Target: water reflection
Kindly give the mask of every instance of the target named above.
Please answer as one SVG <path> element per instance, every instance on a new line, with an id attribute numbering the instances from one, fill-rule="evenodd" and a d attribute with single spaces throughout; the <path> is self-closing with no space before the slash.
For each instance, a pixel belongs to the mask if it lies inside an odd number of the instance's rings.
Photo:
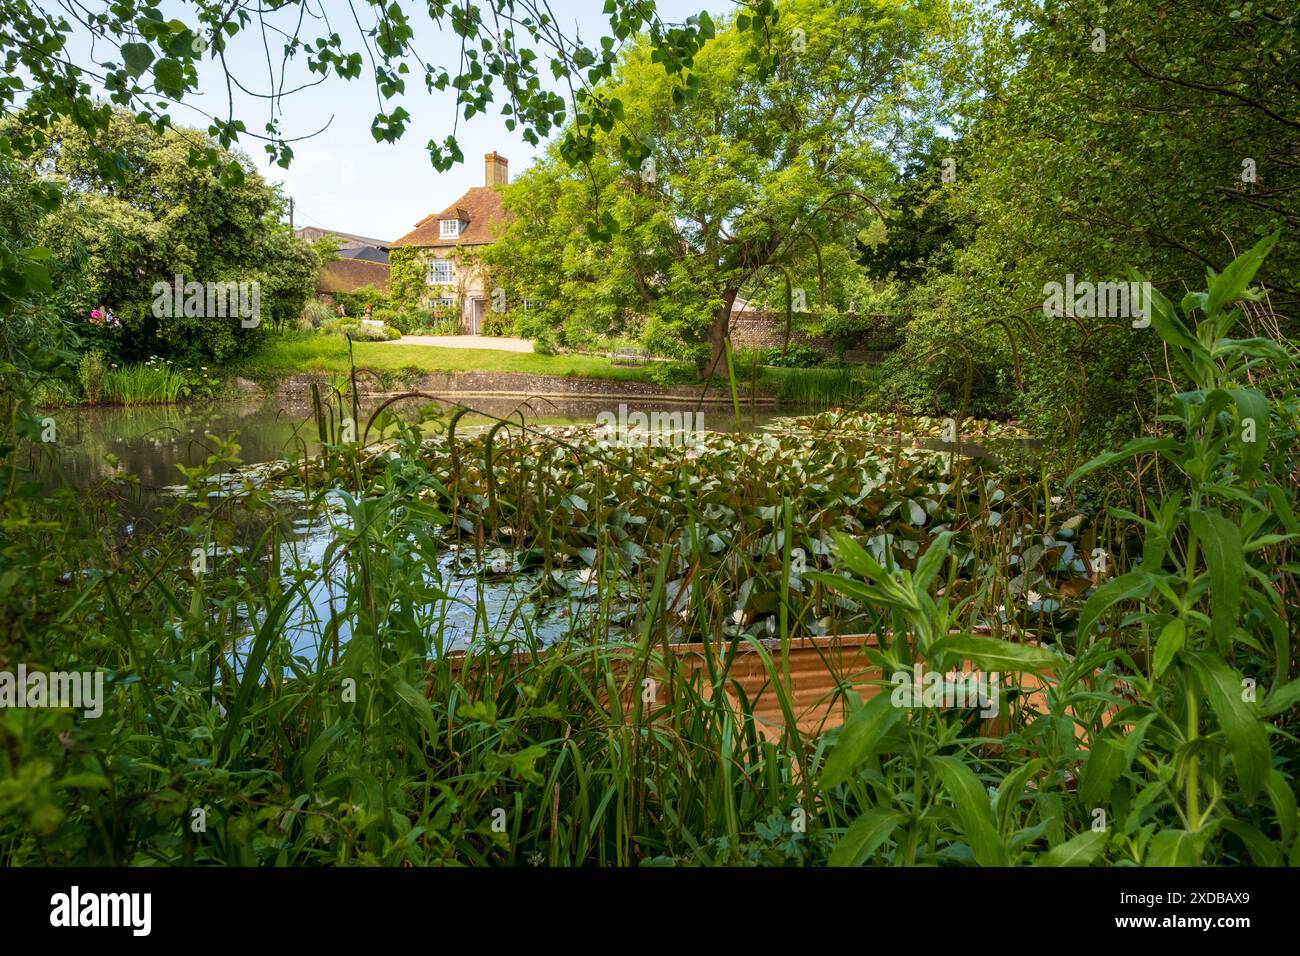
<path id="1" fill-rule="evenodd" d="M 110 503 L 118 534 L 170 537 L 199 513 L 179 487 L 184 478 L 179 468 L 201 465 L 216 449 L 208 434 L 223 438 L 237 433 L 242 463 L 256 464 L 279 459 L 293 460 L 318 452 L 317 428 L 309 405 L 270 401 L 249 403 L 214 402 L 184 406 L 66 408 L 45 413 L 56 420 L 58 440 L 28 462 L 46 484 L 66 482 Z M 448 544 L 425 581 L 448 595 L 426 608 L 429 631 L 441 634 L 444 648 L 462 648 L 485 638 L 523 637 L 526 633 L 543 642 L 557 640 L 575 629 L 617 633 L 618 622 L 591 622 L 593 585 L 576 570 L 554 571 L 549 581 L 537 570 L 493 571 L 489 557 Z M 293 656 L 313 661 L 351 639 L 351 616 L 342 612 L 349 597 L 339 562 L 324 568 L 328 548 L 348 521 L 343 509 L 312 510 L 293 492 L 275 493 L 275 508 L 253 508 L 226 489 L 215 489 L 208 495 L 209 516 L 224 529 L 218 554 L 257 554 L 259 566 L 269 565 L 268 531 L 278 529 L 280 568 L 306 570 L 306 598 L 291 613 L 286 632 Z M 528 425 L 593 425 L 601 412 L 617 412 L 618 402 L 533 400 L 522 405 Z M 522 402 L 516 398 L 465 398 L 472 411 L 456 427 L 463 433 L 518 414 Z M 735 416 L 729 407 L 708 406 L 702 411 L 705 429 L 735 430 Z M 689 405 L 643 402 L 628 398 L 629 409 L 647 412 L 693 410 Z M 785 412 L 771 409 L 742 416 L 741 429 L 759 428 Z M 401 416 L 414 419 L 428 400 L 409 400 L 391 407 Z M 369 399 L 361 405 L 360 432 L 380 399 Z M 627 594 L 629 611 L 636 596 Z"/>
<path id="2" fill-rule="evenodd" d="M 256 464 L 278 459 L 294 459 L 317 451 L 317 432 L 309 404 L 272 401 L 232 403 L 219 401 L 185 406 L 107 407 L 77 407 L 44 412 L 55 419 L 59 439 L 51 448 L 53 460 L 40 469 L 47 475 L 55 469 L 73 484 L 83 486 L 99 479 L 122 473 L 138 476 L 141 489 L 155 491 L 175 484 L 182 479 L 177 465 L 192 467 L 204 461 L 213 450 L 206 433 L 223 437 L 237 432 L 244 464 Z M 483 427 L 502 417 L 516 416 L 521 406 L 530 425 L 594 424 L 601 412 L 617 412 L 617 404 L 606 401 L 533 399 L 523 403 L 517 398 L 467 397 L 462 402 L 476 411 L 462 418 L 458 430 Z M 730 407 L 713 406 L 703 409 L 705 429 L 729 432 L 737 427 Z M 749 431 L 790 412 L 770 408 L 742 416 L 741 428 Z M 691 410 L 694 406 L 627 399 L 630 409 L 647 412 Z M 409 399 L 391 407 L 401 415 L 414 415 L 428 401 Z M 369 398 L 362 402 L 359 432 L 381 400 Z"/>

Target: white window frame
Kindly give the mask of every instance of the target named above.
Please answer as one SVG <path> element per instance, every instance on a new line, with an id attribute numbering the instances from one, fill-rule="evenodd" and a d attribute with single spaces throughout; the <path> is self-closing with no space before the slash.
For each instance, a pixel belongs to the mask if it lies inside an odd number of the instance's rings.
<path id="1" fill-rule="evenodd" d="M 440 238 L 444 239 L 453 238 L 458 238 L 461 233 L 461 222 L 456 219 L 451 220 L 440 220 Z"/>
<path id="2" fill-rule="evenodd" d="M 427 285 L 453 285 L 456 280 L 454 263 L 451 259 L 437 258 L 428 260 Z M 447 278 L 438 277 L 445 267 Z"/>
<path id="3" fill-rule="evenodd" d="M 450 309 L 454 307 L 454 299 L 445 297 L 441 297 L 431 300 L 430 307 L 434 309 Z"/>

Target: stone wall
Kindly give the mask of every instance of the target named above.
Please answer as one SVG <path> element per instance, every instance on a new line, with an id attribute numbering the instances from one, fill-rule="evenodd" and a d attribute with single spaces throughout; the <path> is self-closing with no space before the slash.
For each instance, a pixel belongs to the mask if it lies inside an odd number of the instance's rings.
<path id="1" fill-rule="evenodd" d="M 362 394 L 395 394 L 407 391 L 419 391 L 437 395 L 441 394 L 598 399 L 618 400 L 636 397 L 665 402 L 695 403 L 700 401 L 701 386 L 680 385 L 667 387 L 641 382 L 623 380 L 552 376 L 504 372 L 442 372 L 426 373 L 414 380 L 394 378 L 384 386 L 371 375 L 358 376 L 358 385 Z M 315 382 L 324 387 L 330 377 L 323 375 L 296 374 L 277 382 L 275 391 L 278 398 L 301 401 L 309 397 L 311 384 Z M 704 404 L 730 404 L 730 396 L 715 385 L 705 396 Z M 775 397 L 758 395 L 758 404 L 775 404 Z"/>
<path id="2" fill-rule="evenodd" d="M 733 313 L 730 332 L 733 349 L 762 349 L 781 348 L 785 343 L 785 328 L 786 316 L 782 313 L 758 312 Z M 810 346 L 828 358 L 836 356 L 836 342 L 828 336 L 811 336 L 796 329 L 790 335 L 790 343 Z M 883 350 L 848 347 L 844 353 L 844 360 L 853 363 L 877 364 L 889 353 Z"/>
<path id="3" fill-rule="evenodd" d="M 734 349 L 756 349 L 779 348 L 785 344 L 785 315 L 765 312 L 745 312 L 733 314 L 729 331 Z M 795 328 L 790 337 L 791 343 L 808 345 L 829 356 L 834 354 L 834 344 L 828 336 L 811 337 Z"/>

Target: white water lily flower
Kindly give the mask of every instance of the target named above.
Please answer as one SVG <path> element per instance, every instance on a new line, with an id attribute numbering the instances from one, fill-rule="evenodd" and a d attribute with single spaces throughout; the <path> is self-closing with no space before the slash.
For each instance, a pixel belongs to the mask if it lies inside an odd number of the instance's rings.
<path id="1" fill-rule="evenodd" d="M 597 577 L 597 573 L 595 569 L 589 568 L 584 568 L 577 571 L 576 576 L 577 581 L 584 585 L 590 585 Z"/>
<path id="2" fill-rule="evenodd" d="M 733 611 L 732 620 L 734 624 L 739 625 L 743 623 L 744 612 L 742 608 L 738 608 Z"/>
<path id="3" fill-rule="evenodd" d="M 1026 592 L 1026 599 L 1029 605 L 1038 604 L 1042 599 L 1041 595 L 1032 589 Z"/>

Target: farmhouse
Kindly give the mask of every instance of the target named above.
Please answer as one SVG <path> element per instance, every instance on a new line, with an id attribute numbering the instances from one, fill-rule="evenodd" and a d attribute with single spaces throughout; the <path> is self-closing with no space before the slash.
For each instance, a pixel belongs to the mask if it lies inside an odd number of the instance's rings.
<path id="1" fill-rule="evenodd" d="M 458 317 L 459 332 L 480 335 L 491 301 L 491 293 L 479 256 L 482 250 L 496 241 L 509 219 L 502 205 L 500 187 L 508 183 L 508 160 L 494 151 L 485 155 L 484 185 L 470 189 L 444 210 L 421 219 L 412 231 L 392 243 L 392 250 L 413 249 L 427 288 L 423 302 L 430 307 L 447 310 Z"/>

